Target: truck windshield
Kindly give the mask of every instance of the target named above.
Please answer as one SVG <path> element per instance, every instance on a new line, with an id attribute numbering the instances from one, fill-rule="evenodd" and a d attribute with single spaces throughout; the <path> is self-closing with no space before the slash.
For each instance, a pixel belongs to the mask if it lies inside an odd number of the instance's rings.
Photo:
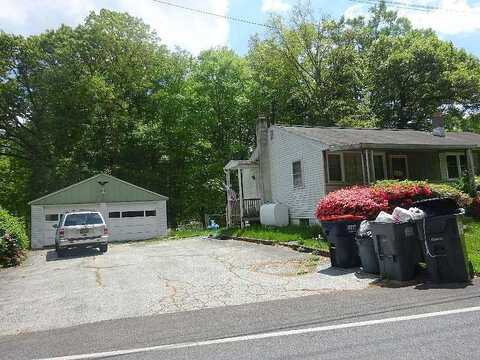
<path id="1" fill-rule="evenodd" d="M 65 221 L 64 226 L 89 225 L 103 224 L 103 223 L 102 219 L 98 213 L 83 213 L 81 214 L 71 214 L 67 215 Z"/>

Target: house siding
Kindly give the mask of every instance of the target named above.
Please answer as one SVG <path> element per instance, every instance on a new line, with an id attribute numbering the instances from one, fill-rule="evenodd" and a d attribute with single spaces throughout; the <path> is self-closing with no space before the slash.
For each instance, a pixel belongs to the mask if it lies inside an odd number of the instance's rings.
<path id="1" fill-rule="evenodd" d="M 323 156 L 322 153 L 323 147 L 319 144 L 304 138 L 289 133 L 277 127 L 274 126 L 269 129 L 273 132 L 269 138 L 270 145 L 269 148 L 270 153 L 272 196 L 273 203 L 282 203 L 289 207 L 291 222 L 298 223 L 299 219 L 309 219 L 315 222 L 314 211 L 316 203 L 325 195 L 324 170 Z M 293 188 L 292 164 L 294 161 L 302 161 L 303 187 Z"/>
<path id="2" fill-rule="evenodd" d="M 254 168 L 255 169 L 246 169 L 242 170 L 243 174 L 243 179 L 242 177 L 243 185 L 243 193 L 244 199 L 253 199 L 260 198 L 257 182 L 258 176 L 258 169 Z"/>
<path id="3" fill-rule="evenodd" d="M 31 210 L 30 235 L 31 233 L 30 239 L 31 247 L 34 249 L 43 247 L 43 234 L 44 214 L 44 210 L 43 206 L 39 206 L 31 205 Z"/>
<path id="4" fill-rule="evenodd" d="M 157 210 L 158 208 L 160 216 L 159 229 L 159 235 L 166 235 L 168 230 L 167 217 L 167 210 L 166 201 L 160 201 L 159 200 Z"/>

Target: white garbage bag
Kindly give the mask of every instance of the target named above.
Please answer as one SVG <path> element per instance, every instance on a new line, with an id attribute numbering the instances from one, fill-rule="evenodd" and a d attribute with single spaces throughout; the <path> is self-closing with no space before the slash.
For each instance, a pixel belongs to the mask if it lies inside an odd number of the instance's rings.
<path id="1" fill-rule="evenodd" d="M 413 218 L 412 214 L 410 211 L 400 207 L 396 207 L 392 213 L 392 217 L 395 223 L 404 223 L 412 220 Z"/>
<path id="2" fill-rule="evenodd" d="M 425 212 L 420 209 L 413 207 L 408 210 L 412 215 L 412 219 L 415 220 L 420 220 L 424 218 L 425 218 Z"/>
<path id="3" fill-rule="evenodd" d="M 378 215 L 376 219 L 375 218 L 375 222 L 386 223 L 394 223 L 394 219 L 393 219 L 392 215 L 389 214 L 383 211 L 381 211 Z"/>

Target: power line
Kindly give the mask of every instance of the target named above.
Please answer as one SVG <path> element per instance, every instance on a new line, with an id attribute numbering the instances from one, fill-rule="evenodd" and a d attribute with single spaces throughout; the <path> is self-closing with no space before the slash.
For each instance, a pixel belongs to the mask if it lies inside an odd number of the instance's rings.
<path id="1" fill-rule="evenodd" d="M 219 14 L 204 10 L 189 7 L 173 3 L 168 1 L 158 0 L 151 0 L 157 3 L 186 10 L 204 15 L 215 16 L 213 17 L 222 18 L 228 20 L 251 25 L 259 26 L 271 29 L 275 29 L 275 27 L 270 25 L 256 22 L 249 20 L 231 16 Z"/>
<path id="2" fill-rule="evenodd" d="M 440 11 L 453 12 L 457 13 L 468 14 L 472 12 L 464 11 L 452 8 L 444 8 L 437 6 L 416 4 L 411 2 L 392 1 L 383 0 L 385 1 L 377 0 L 349 0 L 352 2 L 362 3 L 369 4 L 377 5 L 382 2 L 393 7 L 400 9 L 405 9 L 425 12 Z"/>

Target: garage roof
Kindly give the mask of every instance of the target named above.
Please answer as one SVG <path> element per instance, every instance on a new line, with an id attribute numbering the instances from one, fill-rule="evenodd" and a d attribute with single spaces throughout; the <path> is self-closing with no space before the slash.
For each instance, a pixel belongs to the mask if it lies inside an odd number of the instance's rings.
<path id="1" fill-rule="evenodd" d="M 168 198 L 152 191 L 148 190 L 109 175 L 101 173 L 72 185 L 34 200 L 29 203 L 30 205 L 89 204 L 103 202 L 107 203 L 114 202 L 127 202 L 150 201 L 168 200 Z"/>
<path id="2" fill-rule="evenodd" d="M 290 133 L 319 142 L 327 146 L 332 150 L 337 150 L 355 148 L 426 148 L 430 149 L 461 148 L 476 148 L 480 147 L 480 135 L 475 133 L 465 132 L 447 132 L 445 137 L 434 136 L 431 132 L 406 129 L 376 129 L 368 128 L 364 129 L 358 128 L 322 127 L 290 126 L 276 126 Z"/>

